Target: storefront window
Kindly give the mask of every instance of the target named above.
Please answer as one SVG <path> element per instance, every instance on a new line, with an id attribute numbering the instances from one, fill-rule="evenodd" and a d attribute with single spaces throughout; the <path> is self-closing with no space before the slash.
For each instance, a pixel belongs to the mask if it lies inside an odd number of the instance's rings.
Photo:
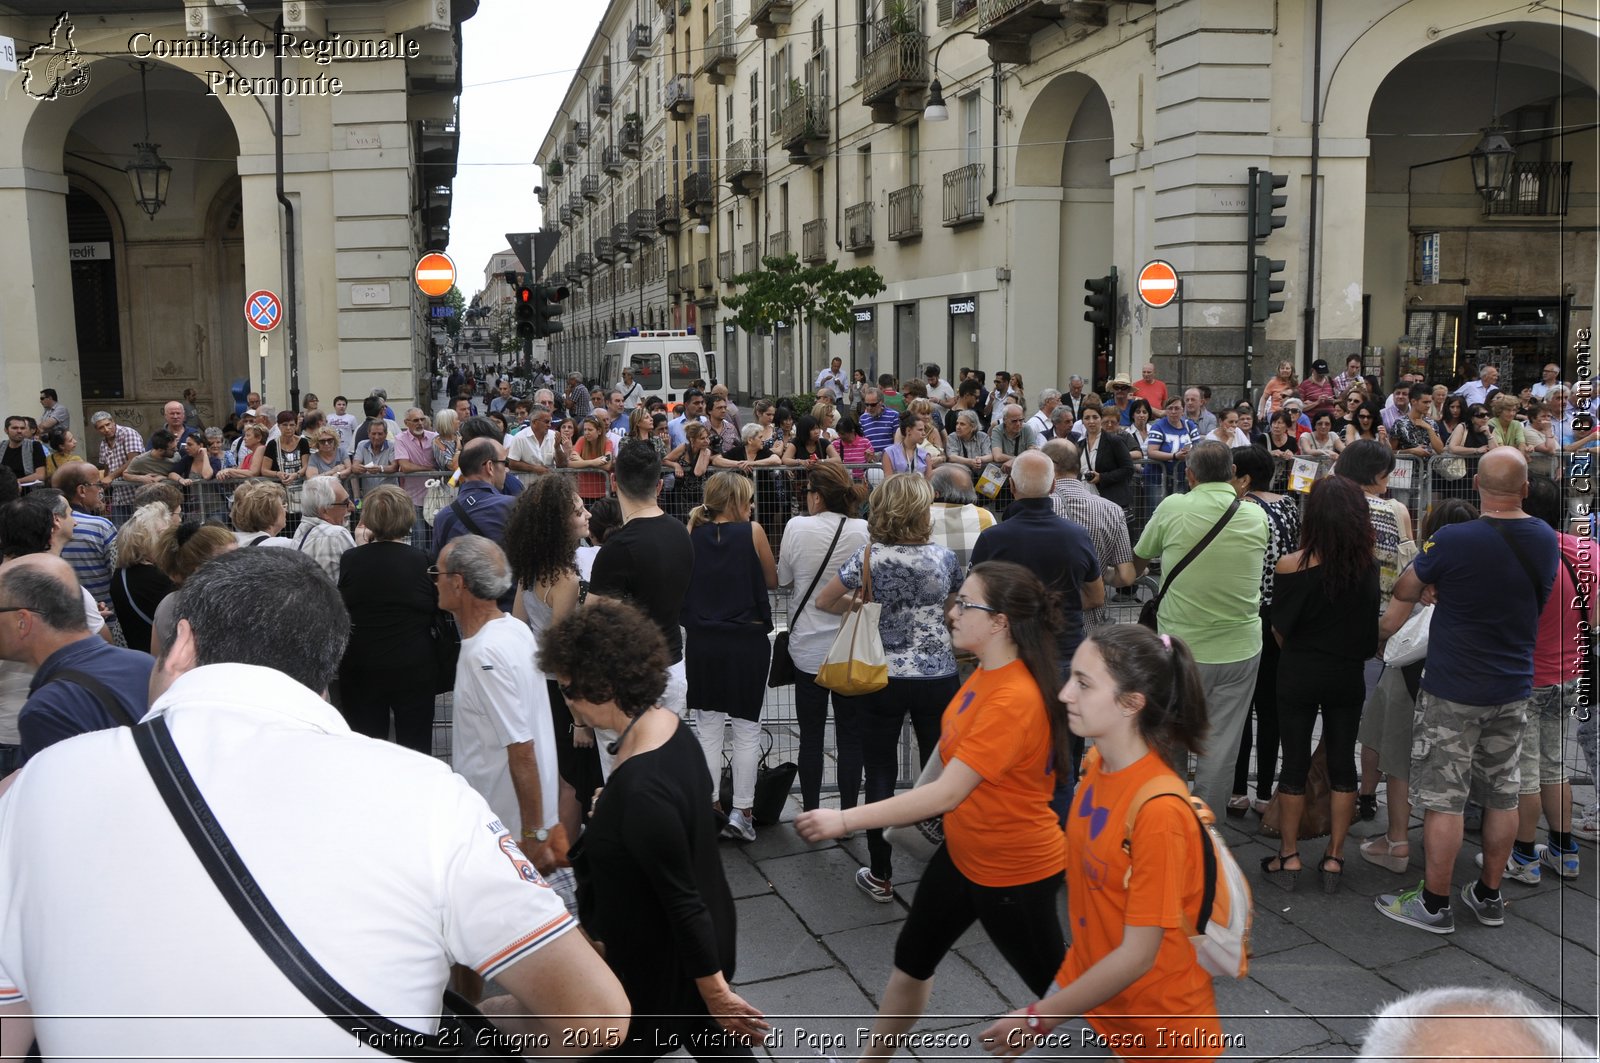
<path id="1" fill-rule="evenodd" d="M 942 369 L 943 376 L 948 380 L 953 375 L 954 367 L 959 365 L 975 367 L 979 365 L 977 314 L 977 295 L 965 295 L 948 300 L 949 322 L 949 357 Z"/>
<path id="2" fill-rule="evenodd" d="M 851 333 L 851 355 L 849 369 L 861 369 L 865 371 L 869 380 L 875 381 L 877 377 L 877 326 L 874 307 L 858 307 L 853 312 L 854 320 Z"/>

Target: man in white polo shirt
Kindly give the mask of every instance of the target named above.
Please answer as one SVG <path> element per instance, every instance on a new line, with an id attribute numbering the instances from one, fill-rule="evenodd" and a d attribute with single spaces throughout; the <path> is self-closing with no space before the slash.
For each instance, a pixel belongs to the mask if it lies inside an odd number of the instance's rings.
<path id="1" fill-rule="evenodd" d="M 628 1021 L 580 1016 L 627 1014 L 628 1002 L 618 982 L 482 798 L 444 764 L 393 744 L 357 736 L 319 695 L 339 666 L 349 622 L 337 589 L 312 561 L 290 550 L 239 550 L 212 561 L 189 578 L 176 606 L 177 636 L 152 673 L 149 721 L 162 720 L 207 805 L 281 920 L 334 980 L 366 1007 L 420 1033 L 433 1033 L 451 963 L 465 964 L 512 995 L 485 1002 L 485 1012 L 533 1012 L 545 1018 L 497 1019 L 509 1033 L 546 1034 L 558 1045 L 569 1027 L 577 1045 L 615 1046 Z M 255 941 L 198 859 L 156 788 L 126 726 L 71 738 L 40 753 L 0 799 L 0 1017 L 0 1054 L 21 1054 L 35 1035 L 44 1058 L 232 1058 L 244 1047 L 272 1058 L 389 1058 L 331 1020 L 301 992 Z M 247 597 L 256 623 L 237 624 L 237 602 Z M 93 857 L 63 840 L 92 836 Z M 129 907 L 129 882 L 142 883 L 135 911 Z"/>

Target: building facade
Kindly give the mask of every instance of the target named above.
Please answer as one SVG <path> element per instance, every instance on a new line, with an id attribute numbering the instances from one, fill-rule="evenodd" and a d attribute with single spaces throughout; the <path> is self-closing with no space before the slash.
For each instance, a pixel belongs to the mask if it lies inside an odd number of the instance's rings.
<path id="1" fill-rule="evenodd" d="M 90 412 L 104 408 L 146 433 L 161 423 L 161 405 L 193 386 L 207 422 L 220 424 L 233 408 L 232 389 L 242 382 L 282 408 L 306 392 L 359 397 L 382 385 L 396 407 L 409 402 L 432 353 L 427 306 L 411 278 L 421 251 L 446 246 L 456 161 L 461 22 L 475 12 L 478 0 L 399 0 L 238 5 L 199 0 L 134 3 L 88 0 L 68 5 L 18 0 L 0 16 L 0 33 L 15 40 L 19 61 L 0 106 L 0 220 L 21 252 L 12 280 L 0 290 L 0 352 L 8 412 L 32 412 L 38 387 L 54 387 L 78 416 L 82 439 Z M 152 143 L 168 169 L 142 200 L 126 169 Z M 272 331 L 258 334 L 246 321 L 246 295 L 262 289 L 276 295 L 281 306 Z"/>
<path id="2" fill-rule="evenodd" d="M 612 0 L 536 156 L 545 173 L 544 227 L 560 236 L 545 272 L 575 289 L 554 360 L 592 374 L 605 339 L 629 327 L 696 327 L 719 356 L 720 375 L 739 394 L 798 391 L 832 355 L 854 368 L 908 378 L 923 364 L 1021 372 L 1030 389 L 1157 363 L 1166 379 L 1210 383 L 1229 395 L 1270 375 L 1277 363 L 1360 353 L 1387 378 L 1404 362 L 1445 380 L 1490 359 L 1528 383 L 1591 322 L 1596 273 L 1596 22 L 1545 3 L 1510 12 L 1486 0 L 1379 0 L 1358 6 L 1305 0 L 1158 0 L 1141 4 L 1031 0 Z M 856 309 L 853 331 L 750 336 L 731 326 L 719 302 L 764 254 L 877 268 L 888 288 Z M 1246 189 L 1251 166 L 1286 176 L 1284 219 L 1254 250 L 1283 264 L 1283 311 L 1252 322 Z M 1139 267 L 1156 258 L 1172 263 L 1184 283 L 1182 306 L 1149 309 L 1134 292 Z M 1118 271 L 1114 327 L 1101 344 L 1083 316 L 1084 281 Z M 1470 155 L 1494 123 L 1513 149 L 1498 184 L 1480 192 Z M 947 109 L 944 122 L 923 114 L 936 80 Z"/>

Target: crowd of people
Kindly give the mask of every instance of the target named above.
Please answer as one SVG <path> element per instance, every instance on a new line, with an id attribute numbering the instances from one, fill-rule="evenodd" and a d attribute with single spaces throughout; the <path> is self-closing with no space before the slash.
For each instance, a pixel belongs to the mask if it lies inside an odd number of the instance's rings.
<path id="1" fill-rule="evenodd" d="M 869 859 L 852 880 L 871 903 L 910 898 L 866 1058 L 886 1058 L 927 1006 L 939 962 L 975 922 L 1037 999 L 984 1031 L 997 1055 L 1078 1019 L 1109 1048 L 1212 1058 L 1229 1046 L 1214 992 L 1185 929 L 1207 888 L 1197 817 L 1180 802 L 1142 802 L 1148 785 L 1167 782 L 1234 816 L 1274 812 L 1278 844 L 1256 881 L 1292 889 L 1313 861 L 1323 890 L 1340 891 L 1351 825 L 1377 816 L 1377 782 L 1387 777 L 1388 830 L 1359 846 L 1360 856 L 1399 875 L 1411 871 L 1409 815 L 1422 811 L 1422 882 L 1375 899 L 1382 916 L 1433 934 L 1454 932 L 1453 899 L 1486 927 L 1504 924 L 1503 882 L 1579 875 L 1577 837 L 1595 838 L 1595 809 L 1575 810 L 1566 772 L 1567 719 L 1588 669 L 1580 631 L 1600 562 L 1564 519 L 1561 491 L 1534 458 L 1600 441 L 1558 407 L 1566 391 L 1552 379 L 1530 409 L 1480 378 L 1495 424 L 1472 428 L 1474 401 L 1450 424 L 1430 421 L 1431 392 L 1403 385 L 1380 407 L 1354 359 L 1338 381 L 1280 371 L 1259 399 L 1213 414 L 1204 387 L 1171 394 L 1152 366 L 1096 395 L 1078 377 L 1027 402 L 1016 374 L 873 383 L 833 362 L 807 411 L 760 398 L 742 412 L 722 385 L 689 389 L 671 410 L 621 381 L 593 391 L 577 377 L 521 398 L 502 380 L 482 413 L 465 377 L 441 408 L 393 411 L 376 391 L 356 424 L 345 399 L 278 413 L 254 394 L 229 433 L 205 428 L 191 400 L 170 402 L 149 443 L 104 412 L 90 418 L 102 441 L 97 464 L 74 456 L 66 410 L 46 429 L 61 445 L 35 451 L 25 418 L 10 418 L 0 498 L 0 749 L 11 790 L 0 804 L 0 917 L 54 927 L 16 877 L 58 868 L 41 841 L 82 803 L 60 797 L 72 779 L 140 772 L 142 733 L 161 720 L 288 922 L 343 864 L 316 825 L 337 815 L 377 825 L 386 848 L 413 846 L 396 873 L 405 905 L 354 894 L 335 905 L 343 920 L 397 937 L 395 964 L 423 963 L 429 976 L 374 983 L 347 961 L 326 964 L 382 1015 L 434 1015 L 446 983 L 477 1000 L 490 977 L 510 995 L 479 1003 L 520 1035 L 583 1027 L 578 1019 L 518 1025 L 508 1014 L 618 1016 L 575 1046 L 653 1057 L 679 1045 L 700 1059 L 747 1054 L 769 1024 L 736 989 L 735 923 L 718 841 L 752 842 L 777 588 L 788 588 L 801 811 L 792 828 L 811 843 L 865 832 Z M 48 977 L 49 959 L 0 939 L 0 1003 L 44 1016 L 26 1030 L 51 1055 L 87 1044 L 64 1017 L 105 1008 L 85 982 Z M 282 811 L 329 866 L 295 885 L 284 843 L 247 845 L 271 820 L 246 809 L 253 782 L 290 757 L 309 780 Z M 816 683 L 836 636 L 864 600 L 876 603 L 886 685 L 851 697 Z M 1417 448 L 1470 459 L 1469 499 L 1442 491 L 1417 530 L 1389 484 L 1398 457 Z M 183 970 L 247 945 L 197 870 L 163 904 L 209 930 L 173 953 Z M 890 829 L 934 818 L 944 833 L 913 892 L 898 887 Z M 1325 761 L 1331 829 L 1320 857 L 1299 850 L 1315 760 Z M 1159 579 L 1150 627 L 1114 623 L 1106 602 L 1148 573 Z M 1456 890 L 1451 880 L 1470 799 L 1482 807 L 1480 876 Z M 1382 647 L 1420 614 L 1427 646 L 1416 663 L 1380 667 Z M 1285 460 L 1323 453 L 1333 465 L 1303 496 L 1282 490 Z M 432 769 L 436 694 L 452 692 L 451 776 Z M 222 481 L 226 521 L 195 519 L 187 494 L 197 480 Z M 897 794 L 901 736 L 908 723 L 925 783 Z M 172 860 L 187 842 L 172 831 L 139 860 Z M 1577 733 L 1593 778 L 1596 725 L 1590 716 Z M 112 962 L 94 988 L 134 979 Z M 829 753 L 839 799 L 823 796 Z M 552 985 L 545 959 L 576 975 Z M 1072 948 L 1057 914 L 1064 887 Z"/>

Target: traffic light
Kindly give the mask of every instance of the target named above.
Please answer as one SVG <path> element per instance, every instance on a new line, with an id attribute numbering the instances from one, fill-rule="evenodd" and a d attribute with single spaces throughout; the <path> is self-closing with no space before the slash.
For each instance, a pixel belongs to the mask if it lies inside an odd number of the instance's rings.
<path id="1" fill-rule="evenodd" d="M 1252 322 L 1258 324 L 1266 322 L 1271 314 L 1284 310 L 1284 300 L 1271 298 L 1285 289 L 1285 281 L 1272 279 L 1274 274 L 1282 273 L 1286 264 L 1284 260 L 1275 260 L 1259 255 L 1252 260 L 1250 281 Z"/>
<path id="2" fill-rule="evenodd" d="M 519 340 L 530 340 L 538 336 L 537 327 L 538 321 L 536 311 L 537 291 L 534 286 L 523 284 L 518 287 L 515 294 L 514 313 L 516 335 Z"/>
<path id="3" fill-rule="evenodd" d="M 534 288 L 535 297 L 534 301 L 533 334 L 535 338 L 545 338 L 563 331 L 562 323 L 557 319 L 564 309 L 560 304 L 569 297 L 570 291 L 566 286 L 548 285 L 539 285 Z"/>
<path id="4" fill-rule="evenodd" d="M 1252 167 L 1250 173 L 1252 185 L 1250 198 L 1252 211 L 1251 223 L 1253 235 L 1256 240 L 1266 240 L 1274 230 L 1285 227 L 1286 217 L 1279 213 L 1287 204 L 1287 196 L 1275 194 L 1276 190 L 1287 187 L 1288 176 Z"/>
<path id="5" fill-rule="evenodd" d="M 1089 293 L 1084 300 L 1084 305 L 1088 308 L 1084 314 L 1084 320 L 1091 323 L 1098 329 L 1111 330 L 1114 324 L 1115 304 L 1117 293 L 1117 272 L 1113 266 L 1108 275 L 1098 278 L 1092 278 L 1085 281 L 1084 286 Z"/>

